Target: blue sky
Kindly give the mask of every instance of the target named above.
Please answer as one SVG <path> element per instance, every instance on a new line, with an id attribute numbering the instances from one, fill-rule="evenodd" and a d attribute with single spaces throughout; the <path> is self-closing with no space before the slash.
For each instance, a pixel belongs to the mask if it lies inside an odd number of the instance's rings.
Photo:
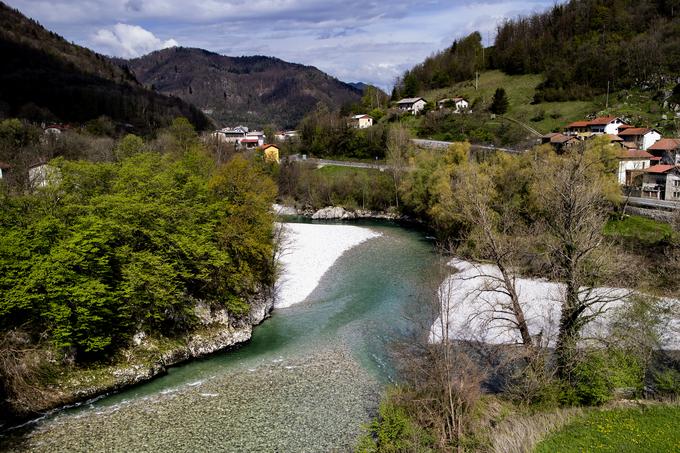
<path id="1" fill-rule="evenodd" d="M 481 31 L 487 44 L 492 41 L 496 24 L 503 20 L 550 7 L 554 3 L 543 0 L 492 0 L 485 2 L 433 0 L 418 1 L 406 0 L 379 1 L 363 0 L 182 0 L 5 0 L 9 4 L 69 40 L 105 54 L 130 58 L 161 48 L 176 45 L 202 48 L 230 56 L 261 54 L 278 57 L 288 61 L 313 65 L 344 81 L 362 81 L 390 89 L 396 77 L 434 52 L 450 45 L 453 40 L 476 30 Z"/>

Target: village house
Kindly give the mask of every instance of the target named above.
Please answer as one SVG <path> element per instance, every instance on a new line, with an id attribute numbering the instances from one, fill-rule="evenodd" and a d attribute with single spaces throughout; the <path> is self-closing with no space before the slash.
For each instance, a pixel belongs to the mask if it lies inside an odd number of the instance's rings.
<path id="1" fill-rule="evenodd" d="M 246 138 L 243 138 L 239 140 L 236 144 L 239 149 L 255 149 L 259 147 L 264 143 L 259 142 L 261 141 L 256 137 L 250 137 Z"/>
<path id="2" fill-rule="evenodd" d="M 680 164 L 680 139 L 676 138 L 662 138 L 647 149 L 648 152 L 660 159 L 660 163 L 665 164 L 676 165 Z"/>
<path id="3" fill-rule="evenodd" d="M 556 152 L 563 152 L 567 148 L 579 142 L 577 138 L 573 136 L 569 136 L 559 133 L 550 133 L 541 137 L 542 144 L 551 144 L 555 148 Z"/>
<path id="4" fill-rule="evenodd" d="M 242 126 L 238 126 L 233 128 L 224 128 L 213 133 L 213 136 L 221 142 L 228 143 L 238 143 L 241 139 L 245 138 L 249 131 L 248 127 Z"/>
<path id="5" fill-rule="evenodd" d="M 675 201 L 680 201 L 680 167 L 673 165 L 667 165 L 659 164 L 647 168 L 641 176 L 641 197 L 660 200 Z"/>
<path id="6" fill-rule="evenodd" d="M 452 108 L 455 113 L 460 113 L 469 110 L 469 102 L 461 97 L 455 97 L 453 98 L 449 98 L 443 99 L 437 102 L 438 109 L 448 108 Z"/>
<path id="7" fill-rule="evenodd" d="M 625 126 L 625 122 L 621 118 L 615 117 L 598 117 L 588 122 L 588 126 L 590 133 L 595 134 L 602 134 L 619 135 L 619 129 L 623 126 Z"/>
<path id="8" fill-rule="evenodd" d="M 628 186 L 633 185 L 634 178 L 647 168 L 651 167 L 654 156 L 643 150 L 632 150 L 623 148 L 618 151 L 617 157 L 619 162 L 618 167 L 618 180 L 620 184 Z"/>
<path id="9" fill-rule="evenodd" d="M 405 98 L 397 102 L 397 106 L 400 110 L 409 112 L 414 115 L 416 115 L 422 111 L 425 107 L 427 101 L 421 97 L 415 98 Z"/>
<path id="10" fill-rule="evenodd" d="M 586 136 L 607 134 L 612 135 L 618 135 L 619 128 L 626 125 L 621 118 L 615 117 L 599 117 L 589 121 L 577 121 L 569 124 L 565 129 L 565 135 Z"/>
<path id="11" fill-rule="evenodd" d="M 571 123 L 565 127 L 565 134 L 572 136 L 582 136 L 589 133 L 588 121 L 577 121 Z"/>
<path id="12" fill-rule="evenodd" d="M 633 143 L 636 149 L 646 150 L 662 138 L 662 136 L 660 132 L 655 129 L 647 128 L 626 127 L 621 129 L 617 135 L 625 141 L 623 142 L 628 142 Z"/>
<path id="13" fill-rule="evenodd" d="M 255 146 L 259 147 L 264 145 L 266 140 L 266 136 L 263 131 L 251 131 L 246 133 L 245 141 L 246 140 L 251 140 L 256 139 L 257 141 L 257 145 Z M 239 141 L 243 143 L 243 139 Z"/>
<path id="14" fill-rule="evenodd" d="M 362 114 L 352 116 L 349 122 L 349 126 L 353 128 L 360 129 L 364 129 L 373 126 L 374 119 L 370 115 Z"/>
<path id="15" fill-rule="evenodd" d="M 280 149 L 278 146 L 271 144 L 267 144 L 261 147 L 263 153 L 265 162 L 274 163 L 280 163 Z"/>

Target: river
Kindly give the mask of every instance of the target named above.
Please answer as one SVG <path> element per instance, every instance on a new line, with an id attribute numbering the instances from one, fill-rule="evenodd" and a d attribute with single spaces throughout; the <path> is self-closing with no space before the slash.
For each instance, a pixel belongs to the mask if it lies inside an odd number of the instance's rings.
<path id="1" fill-rule="evenodd" d="M 168 374 L 150 382 L 47 417 L 16 437 L 10 450 L 50 452 L 131 451 L 234 451 L 309 452 L 350 450 L 365 423 L 374 415 L 383 390 L 395 377 L 389 354 L 390 345 L 408 330 L 428 288 L 439 283 L 431 281 L 439 265 L 432 244 L 422 233 L 385 222 L 353 222 L 382 234 L 349 250 L 336 261 L 306 301 L 288 308 L 275 310 L 270 318 L 255 330 L 252 340 L 242 347 L 170 369 Z"/>

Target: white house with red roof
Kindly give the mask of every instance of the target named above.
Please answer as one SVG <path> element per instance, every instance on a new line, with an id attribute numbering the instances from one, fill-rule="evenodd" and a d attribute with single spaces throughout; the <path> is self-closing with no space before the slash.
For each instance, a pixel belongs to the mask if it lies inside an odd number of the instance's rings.
<path id="1" fill-rule="evenodd" d="M 618 167 L 618 180 L 621 185 L 632 185 L 634 177 L 641 172 L 651 166 L 654 158 L 651 154 L 643 150 L 632 150 L 623 148 L 618 151 L 617 156 L 619 162 Z"/>
<path id="2" fill-rule="evenodd" d="M 609 117 L 598 117 L 592 120 L 586 121 L 578 121 L 570 123 L 565 129 L 565 134 L 570 135 L 581 135 L 583 136 L 605 134 L 614 135 L 618 135 L 619 128 L 626 125 L 624 121 L 621 118 L 608 116 Z"/>
<path id="3" fill-rule="evenodd" d="M 626 142 L 634 143 L 637 149 L 644 150 L 648 149 L 663 137 L 658 130 L 650 128 L 642 128 L 628 127 L 619 131 L 618 136 Z"/>
<path id="4" fill-rule="evenodd" d="M 618 135 L 620 126 L 625 126 L 625 122 L 621 118 L 608 116 L 609 117 L 599 117 L 589 121 L 588 124 L 589 131 L 593 134 L 605 134 Z"/>

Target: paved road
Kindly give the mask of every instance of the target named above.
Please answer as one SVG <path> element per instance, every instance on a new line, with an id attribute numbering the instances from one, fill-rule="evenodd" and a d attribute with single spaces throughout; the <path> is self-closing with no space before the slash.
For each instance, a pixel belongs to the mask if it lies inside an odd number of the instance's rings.
<path id="1" fill-rule="evenodd" d="M 330 160 L 324 159 L 310 158 L 303 160 L 296 156 L 292 160 L 300 162 L 308 162 L 315 165 L 321 167 L 329 165 L 356 168 L 376 169 L 382 171 L 384 171 L 390 168 L 388 165 L 382 164 L 377 164 L 364 162 L 346 161 Z"/>
<path id="2" fill-rule="evenodd" d="M 675 210 L 680 209 L 680 202 L 658 200 L 645 198 L 631 197 L 630 196 L 629 203 L 632 206 L 646 208 L 656 209 L 671 210 Z"/>
<path id="3" fill-rule="evenodd" d="M 416 145 L 427 148 L 447 148 L 454 142 L 441 141 L 425 139 L 411 139 Z M 520 150 L 481 145 L 472 144 L 471 147 L 473 149 L 477 149 L 497 151 L 505 152 L 514 154 L 518 154 L 524 151 Z"/>

